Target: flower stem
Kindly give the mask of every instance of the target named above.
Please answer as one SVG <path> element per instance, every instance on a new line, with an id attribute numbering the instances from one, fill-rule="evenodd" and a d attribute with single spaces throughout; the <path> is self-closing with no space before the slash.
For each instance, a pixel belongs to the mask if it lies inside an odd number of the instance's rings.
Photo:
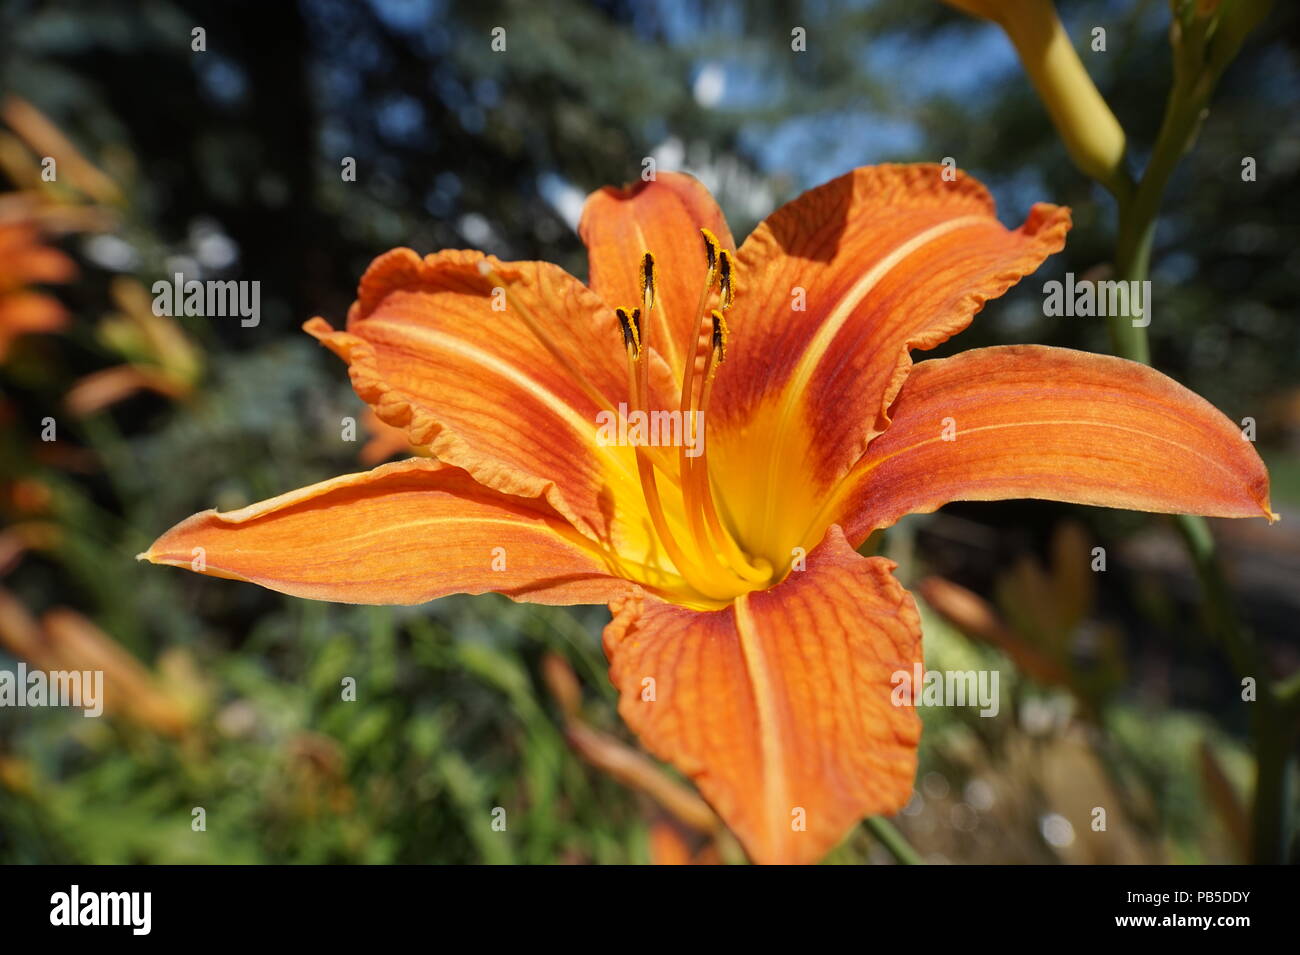
<path id="1" fill-rule="evenodd" d="M 1208 523 L 1199 516 L 1181 515 L 1175 519 L 1199 577 L 1210 627 L 1221 641 L 1240 677 L 1255 679 L 1258 695 L 1253 705 L 1252 734 L 1257 767 L 1253 808 L 1251 859 L 1257 863 L 1284 863 L 1290 840 L 1288 829 L 1288 790 L 1299 706 L 1288 705 L 1290 694 L 1300 695 L 1300 682 L 1293 678 L 1284 688 L 1274 685 L 1265 671 L 1259 648 L 1239 622 Z M 1201 75 L 1192 84 L 1176 78 L 1149 163 L 1139 183 L 1115 191 L 1120 213 L 1115 259 L 1116 279 L 1129 282 L 1148 281 L 1155 227 L 1165 189 L 1180 159 L 1191 148 L 1206 112 L 1216 76 Z M 1146 321 L 1135 325 L 1134 313 L 1108 317 L 1114 353 L 1150 365 Z M 1147 302 L 1145 319 L 1149 320 L 1151 303 Z"/>
<path id="2" fill-rule="evenodd" d="M 900 865 L 916 865 L 925 864 L 924 860 L 892 823 L 883 816 L 870 816 L 865 821 L 865 826 L 885 847 Z"/>

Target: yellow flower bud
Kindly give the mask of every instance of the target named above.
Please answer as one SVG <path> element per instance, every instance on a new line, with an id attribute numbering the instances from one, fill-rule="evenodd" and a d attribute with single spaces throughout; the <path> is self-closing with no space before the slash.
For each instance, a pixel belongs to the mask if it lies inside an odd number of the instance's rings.
<path id="1" fill-rule="evenodd" d="M 992 20 L 1000 25 L 1010 38 L 1028 75 L 1049 113 L 1074 163 L 1086 175 L 1113 188 L 1121 179 L 1125 140 L 1123 129 L 1096 88 L 1070 42 L 1050 0 L 946 0 L 950 5 L 976 16 Z"/>

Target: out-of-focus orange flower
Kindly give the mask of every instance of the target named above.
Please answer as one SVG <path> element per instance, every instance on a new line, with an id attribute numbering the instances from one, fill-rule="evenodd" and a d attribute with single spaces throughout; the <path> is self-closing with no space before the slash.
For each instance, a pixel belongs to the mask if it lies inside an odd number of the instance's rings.
<path id="1" fill-rule="evenodd" d="M 571 747 L 589 763 L 621 783 L 648 796 L 681 825 L 706 835 L 716 832 L 719 826 L 718 818 L 698 796 L 672 779 L 644 755 L 615 738 L 588 725 L 581 717 L 581 688 L 576 676 L 563 658 L 549 653 L 543 660 L 543 676 L 549 691 L 564 715 L 566 737 Z"/>
<path id="2" fill-rule="evenodd" d="M 202 374 L 202 362 L 198 352 L 173 317 L 154 314 L 150 294 L 138 280 L 120 275 L 111 282 L 110 293 L 119 310 L 101 320 L 98 333 L 105 345 L 127 358 L 126 364 L 99 370 L 85 376 L 74 384 L 65 397 L 65 405 L 75 414 L 82 416 L 93 414 L 142 390 L 148 390 L 175 401 L 189 397 Z"/>
<path id="3" fill-rule="evenodd" d="M 68 325 L 68 313 L 54 296 L 32 289 L 34 285 L 67 283 L 77 275 L 74 262 L 62 252 L 44 243 L 50 234 L 107 227 L 114 220 L 102 208 L 84 202 L 119 201 L 122 195 L 113 181 L 89 162 L 41 111 L 19 97 L 9 95 L 0 100 L 0 117 L 13 133 L 0 129 L 0 170 L 18 187 L 16 191 L 0 194 L 0 364 L 6 359 L 15 338 L 25 334 L 58 332 Z"/>
<path id="4" fill-rule="evenodd" d="M 566 737 L 571 747 L 590 764 L 624 785 L 652 799 L 659 806 L 649 828 L 649 846 L 652 864 L 720 864 L 721 860 L 715 839 L 720 827 L 718 818 L 699 797 L 666 774 L 648 758 L 615 738 L 588 725 L 581 716 L 582 691 L 576 675 L 566 661 L 555 653 L 548 653 L 542 660 L 543 679 L 564 718 Z"/>
<path id="5" fill-rule="evenodd" d="M 40 230 L 31 218 L 0 218 L 0 364 L 6 359 L 14 340 L 23 334 L 58 331 L 66 325 L 68 318 L 66 310 L 53 296 L 32 290 L 31 285 L 69 282 L 76 275 L 76 267 L 72 260 L 62 252 L 43 243 Z"/>
<path id="6" fill-rule="evenodd" d="M 973 592 L 941 577 L 928 577 L 916 587 L 928 605 L 963 632 L 1005 652 L 1027 676 L 1042 684 L 1063 686 L 1071 690 L 1091 711 L 1100 698 L 1123 680 L 1123 663 L 1119 631 L 1098 624 L 1084 629 L 1085 619 L 1094 600 L 1095 576 L 1089 565 L 1094 558 L 1084 529 L 1075 522 L 1063 522 L 1053 533 L 1051 566 L 1044 568 L 1036 561 L 1025 557 L 998 578 L 996 590 L 1000 611 Z"/>
<path id="7" fill-rule="evenodd" d="M 951 500 L 1032 497 L 1153 511 L 1270 517 L 1267 470 L 1237 427 L 1205 401 L 1145 365 L 1063 349 L 1020 346 L 979 349 L 913 366 L 909 350 L 937 346 L 1064 244 L 1068 210 L 1039 203 L 1018 230 L 1003 227 L 983 186 L 935 165 L 860 168 L 801 196 L 766 219 L 737 251 L 721 212 L 700 183 L 679 173 L 592 195 L 579 228 L 590 255 L 590 288 L 546 262 L 503 262 L 476 252 L 391 250 L 364 274 L 344 332 L 314 318 L 305 328 L 347 361 L 357 394 L 432 455 L 322 482 L 236 511 L 197 513 L 163 534 L 142 558 L 320 600 L 416 604 L 448 593 L 497 591 L 518 600 L 555 604 L 608 602 L 615 616 L 603 635 L 622 715 L 647 746 L 688 774 L 758 862 L 817 861 L 864 815 L 897 811 L 911 795 L 921 723 L 910 705 L 893 704 L 891 676 L 921 663 L 919 616 L 887 560 L 855 553 L 872 531 Z M 651 411 L 668 431 L 648 434 Z"/>
<path id="8" fill-rule="evenodd" d="M 120 365 L 94 372 L 82 377 L 69 389 L 64 400 L 65 405 L 74 415 L 85 416 L 96 413 L 141 391 L 150 391 L 173 400 L 181 399 L 188 394 L 189 389 L 180 385 L 167 375 L 152 370 L 131 365 Z"/>
<path id="9" fill-rule="evenodd" d="M 651 862 L 656 865 L 722 865 L 721 855 L 715 843 L 709 839 L 701 841 L 698 835 L 685 830 L 671 819 L 661 817 L 652 822 L 649 832 L 649 843 Z"/>
<path id="10" fill-rule="evenodd" d="M 917 590 L 928 605 L 960 630 L 997 648 L 1010 656 L 1023 671 L 1032 678 L 1046 684 L 1069 685 L 1069 670 L 1011 630 L 987 601 L 966 588 L 940 577 L 928 577 L 917 584 Z"/>
<path id="11" fill-rule="evenodd" d="M 56 608 L 45 613 L 39 623 L 11 593 L 0 588 L 0 646 L 38 668 L 47 671 L 102 671 L 104 675 L 104 711 L 121 715 L 132 722 L 159 734 L 181 736 L 192 723 L 191 711 L 173 695 L 162 688 L 155 676 L 90 620 L 70 609 Z"/>
<path id="12" fill-rule="evenodd" d="M 0 510 L 10 516 L 19 516 L 23 517 L 48 514 L 53 501 L 53 492 L 49 485 L 39 479 L 30 477 L 16 479 L 3 484 L 0 488 L 3 494 L 3 501 L 0 505 Z"/>
<path id="13" fill-rule="evenodd" d="M 123 200 L 122 192 L 117 183 L 88 160 L 48 117 L 27 100 L 9 94 L 0 103 L 0 118 L 15 132 L 27 151 L 6 148 L 7 142 L 0 138 L 0 167 L 21 186 L 36 192 L 69 187 L 95 202 L 113 204 Z M 53 181 L 47 181 L 34 157 L 54 159 L 56 175 Z"/>
<path id="14" fill-rule="evenodd" d="M 9 573 L 28 550 L 53 550 L 62 534 L 57 524 L 44 518 L 50 517 L 54 493 L 47 484 L 35 478 L 20 478 L 0 483 L 0 516 L 5 524 L 0 530 L 0 576 Z"/>

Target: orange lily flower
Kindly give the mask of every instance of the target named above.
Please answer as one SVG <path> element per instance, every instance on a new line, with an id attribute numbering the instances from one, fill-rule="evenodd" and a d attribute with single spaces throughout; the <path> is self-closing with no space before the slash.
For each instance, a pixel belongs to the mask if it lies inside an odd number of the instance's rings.
<path id="1" fill-rule="evenodd" d="M 623 717 L 650 750 L 687 773 L 757 862 L 816 862 L 864 815 L 895 812 L 910 798 L 921 724 L 912 707 L 891 704 L 891 675 L 922 661 L 919 616 L 888 560 L 855 552 L 873 530 L 955 499 L 1041 498 L 1152 511 L 1269 517 L 1267 472 L 1251 445 L 1213 406 L 1155 371 L 1125 360 L 1042 346 L 993 347 L 912 366 L 909 349 L 935 347 L 1065 243 L 1069 210 L 1040 203 L 1017 230 L 1000 225 L 987 190 L 964 174 L 949 182 L 936 165 L 863 167 L 811 191 L 769 216 L 737 251 L 717 204 L 697 181 L 679 173 L 591 195 L 579 229 L 590 254 L 589 287 L 547 262 L 503 262 L 475 251 L 386 252 L 365 273 L 343 331 L 316 317 L 304 328 L 346 361 L 356 393 L 432 455 L 337 478 L 228 513 L 199 512 L 164 533 L 142 557 L 317 600 L 414 604 L 446 594 L 492 592 L 546 604 L 609 602 L 614 615 L 603 636 Z M 630 446 L 602 439 L 599 424 L 621 409 L 702 414 L 698 444 Z"/>

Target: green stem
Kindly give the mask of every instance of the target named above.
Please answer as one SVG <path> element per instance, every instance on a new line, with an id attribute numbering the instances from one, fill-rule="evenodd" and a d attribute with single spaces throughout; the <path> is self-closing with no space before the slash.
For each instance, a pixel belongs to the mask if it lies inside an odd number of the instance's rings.
<path id="1" fill-rule="evenodd" d="M 1194 139 L 1204 115 L 1208 90 L 1189 97 L 1177 84 L 1170 96 L 1152 155 L 1139 183 L 1131 188 L 1116 192 L 1119 209 L 1119 230 L 1116 249 L 1116 279 L 1129 282 L 1143 282 L 1149 280 L 1151 252 L 1158 215 L 1167 185 L 1178 163 Z M 1147 301 L 1145 316 L 1136 316 L 1131 308 L 1124 314 L 1109 316 L 1113 350 L 1122 357 L 1149 364 L 1150 356 L 1146 327 L 1150 319 L 1151 306 Z"/>
<path id="2" fill-rule="evenodd" d="M 899 831 L 884 816 L 870 816 L 865 821 L 865 826 L 886 848 L 894 857 L 898 863 L 905 865 L 914 865 L 925 864 L 924 860 Z"/>
<path id="3" fill-rule="evenodd" d="M 1252 818 L 1252 859 L 1257 863 L 1285 862 L 1290 836 L 1288 831 L 1290 766 L 1296 735 L 1296 708 L 1287 704 L 1292 693 L 1300 694 L 1300 684 L 1293 678 L 1282 694 L 1267 677 L 1260 652 L 1249 634 L 1240 627 L 1210 528 L 1202 517 L 1183 515 L 1175 519 L 1200 579 L 1210 627 L 1222 642 L 1239 676 L 1255 678 L 1258 697 L 1253 705 L 1252 734 L 1257 766 Z M 1156 223 L 1166 187 L 1180 159 L 1189 150 L 1201 125 L 1217 75 L 1203 74 L 1190 84 L 1178 78 L 1172 89 L 1150 161 L 1137 185 L 1115 192 L 1119 208 L 1119 230 L 1116 247 L 1116 279 L 1129 282 L 1147 282 Z M 1150 316 L 1150 301 L 1139 325 L 1133 313 L 1109 317 L 1113 351 L 1123 357 L 1150 365 L 1150 354 L 1146 326 Z"/>
<path id="4" fill-rule="evenodd" d="M 1214 540 L 1203 518 L 1181 515 L 1176 522 L 1194 562 L 1204 596 L 1211 629 L 1222 642 L 1239 676 L 1254 678 L 1256 686 L 1256 698 L 1252 705 L 1251 729 L 1256 766 L 1255 794 L 1252 809 L 1252 861 L 1263 864 L 1279 864 L 1284 862 L 1290 840 L 1288 822 L 1290 799 L 1288 795 L 1291 755 L 1296 733 L 1296 714 L 1289 700 L 1298 674 L 1283 684 L 1274 684 L 1266 673 L 1259 649 L 1246 631 L 1239 626 L 1231 594 L 1215 552 Z"/>

